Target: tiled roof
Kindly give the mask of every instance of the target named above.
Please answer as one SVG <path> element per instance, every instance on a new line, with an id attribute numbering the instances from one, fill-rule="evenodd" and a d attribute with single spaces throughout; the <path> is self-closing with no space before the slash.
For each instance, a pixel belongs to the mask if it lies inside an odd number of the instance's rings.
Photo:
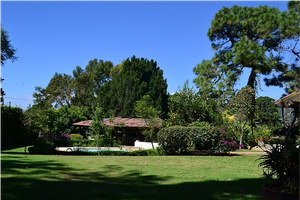
<path id="1" fill-rule="evenodd" d="M 281 98 L 273 103 L 274 104 L 281 105 L 281 101 L 282 102 L 286 103 L 287 101 L 292 100 L 298 102 L 300 102 L 300 89 L 298 89 L 298 90 Z"/>
<path id="2" fill-rule="evenodd" d="M 91 123 L 93 120 L 84 120 L 86 121 L 77 122 L 72 124 L 72 125 L 77 126 L 85 126 L 89 127 Z"/>
<path id="3" fill-rule="evenodd" d="M 109 126 L 111 125 L 115 126 L 119 126 L 122 123 L 124 123 L 124 126 L 122 127 L 147 127 L 147 125 L 145 121 L 139 118 L 129 118 L 115 117 L 115 119 L 113 123 L 111 123 L 109 122 L 109 118 L 106 118 L 103 120 L 105 125 Z M 91 123 L 94 120 L 87 120 L 85 121 L 77 122 L 72 124 L 72 125 L 77 126 L 84 126 L 89 127 Z"/>

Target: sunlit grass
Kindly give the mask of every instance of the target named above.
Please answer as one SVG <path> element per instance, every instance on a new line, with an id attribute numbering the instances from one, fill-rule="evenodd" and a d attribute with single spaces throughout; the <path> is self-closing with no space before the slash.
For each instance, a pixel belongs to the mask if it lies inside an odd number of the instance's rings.
<path id="1" fill-rule="evenodd" d="M 2 199 L 121 199 L 260 199 L 260 187 L 263 183 L 260 179 L 261 171 L 254 162 L 260 155 L 226 156 L 160 156 L 156 157 L 102 156 L 71 156 L 49 155 L 40 155 L 22 154 L 25 148 L 17 148 L 1 152 L 1 158 L 2 165 L 1 174 L 1 193 Z"/>

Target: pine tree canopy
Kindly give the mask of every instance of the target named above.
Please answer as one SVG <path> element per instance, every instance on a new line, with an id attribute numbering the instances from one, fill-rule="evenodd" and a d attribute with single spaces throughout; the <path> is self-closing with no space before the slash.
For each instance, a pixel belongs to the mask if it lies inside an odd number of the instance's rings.
<path id="1" fill-rule="evenodd" d="M 299 17 L 296 12 L 280 12 L 278 8 L 274 8 L 266 6 L 252 7 L 247 7 L 233 6 L 232 8 L 224 7 L 217 13 L 211 23 L 211 26 L 207 34 L 212 43 L 211 46 L 216 51 L 214 57 L 210 60 L 204 60 L 194 68 L 194 73 L 198 76 L 193 82 L 202 90 L 204 94 L 209 94 L 213 96 L 221 96 L 223 100 L 228 99 L 235 93 L 234 86 L 242 73 L 246 67 L 252 70 L 249 76 L 247 86 L 255 89 L 257 85 L 257 79 L 260 74 L 266 75 L 270 74 L 273 70 L 280 71 L 285 65 L 281 62 L 283 57 L 277 54 L 278 48 L 284 40 L 295 37 L 297 30 L 299 30 Z"/>

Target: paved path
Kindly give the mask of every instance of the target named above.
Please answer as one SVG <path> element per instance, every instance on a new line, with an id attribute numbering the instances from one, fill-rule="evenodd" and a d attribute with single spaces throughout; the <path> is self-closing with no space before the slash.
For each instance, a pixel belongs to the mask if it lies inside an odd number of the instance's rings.
<path id="1" fill-rule="evenodd" d="M 230 154 L 243 155 L 260 155 L 267 154 L 263 151 L 259 152 L 253 152 L 249 151 L 247 152 L 230 152 Z"/>

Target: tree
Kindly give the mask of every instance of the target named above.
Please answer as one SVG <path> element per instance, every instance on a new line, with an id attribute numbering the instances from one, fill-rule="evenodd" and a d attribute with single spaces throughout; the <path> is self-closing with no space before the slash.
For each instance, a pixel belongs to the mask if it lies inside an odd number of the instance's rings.
<path id="1" fill-rule="evenodd" d="M 105 110 L 106 113 L 109 109 L 115 110 L 117 116 L 130 117 L 135 117 L 134 110 L 134 103 L 139 100 L 145 95 L 150 95 L 153 105 L 153 107 L 162 112 L 163 117 L 167 115 L 167 102 L 168 98 L 167 89 L 167 84 L 166 79 L 163 78 L 163 72 L 157 65 L 157 63 L 152 60 L 150 61 L 143 58 L 139 59 L 134 56 L 130 60 L 128 59 L 122 63 L 122 69 L 119 74 L 114 76 L 111 81 L 107 82 L 102 89 L 102 94 L 98 96 L 98 100 L 100 104 Z"/>
<path id="2" fill-rule="evenodd" d="M 73 70 L 73 76 L 70 83 L 70 87 L 74 93 L 73 97 L 72 95 L 71 101 L 72 105 L 75 105 L 79 107 L 85 106 L 92 107 L 96 100 L 95 89 L 94 84 L 95 86 L 95 81 L 93 75 L 83 70 L 81 67 L 77 66 L 75 70 Z"/>
<path id="3" fill-rule="evenodd" d="M 23 123 L 25 128 L 25 133 L 26 131 L 28 135 L 32 135 L 36 136 L 41 135 L 45 132 L 46 132 L 46 123 L 47 117 L 46 112 L 47 110 L 52 108 L 52 105 L 46 102 L 44 103 L 39 102 L 31 106 L 30 104 L 24 113 Z"/>
<path id="4" fill-rule="evenodd" d="M 284 96 L 297 90 L 300 88 L 300 70 L 299 66 L 300 62 L 300 33 L 299 29 L 300 25 L 300 1 L 289 1 L 288 4 L 289 14 L 295 16 L 296 19 L 298 19 L 298 23 L 296 26 L 288 27 L 290 28 L 289 32 L 291 36 L 291 39 L 285 39 L 276 50 L 276 56 L 279 57 L 285 55 L 289 56 L 283 64 L 282 68 L 278 69 L 279 74 L 273 74 L 273 78 L 265 78 L 266 85 L 269 86 L 271 85 L 274 86 L 284 87 L 286 93 L 282 95 Z M 281 22 L 281 26 L 286 26 L 286 22 L 285 20 Z"/>
<path id="5" fill-rule="evenodd" d="M 117 75 L 119 75 L 123 68 L 123 65 L 126 60 L 123 60 L 122 63 L 117 65 L 112 68 L 111 67 L 110 75 L 112 78 Z"/>
<path id="6" fill-rule="evenodd" d="M 251 87 L 247 86 L 243 88 L 228 102 L 227 107 L 228 109 L 231 114 L 234 114 L 235 124 L 238 129 L 239 129 L 240 133 L 240 144 L 241 146 L 242 142 L 244 130 L 243 128 L 247 121 L 245 120 L 250 120 L 252 127 L 252 136 L 253 134 L 253 127 L 255 126 L 254 121 L 254 117 L 253 113 L 255 113 L 255 106 L 253 101 L 253 97 L 255 94 L 254 90 Z M 242 146 L 238 147 L 241 148 L 241 147 Z"/>
<path id="7" fill-rule="evenodd" d="M 199 93 L 198 93 L 188 86 L 188 81 L 186 81 L 182 89 L 178 88 L 178 92 L 174 93 L 175 94 L 170 95 L 168 103 L 169 109 L 170 110 L 169 114 L 171 118 L 172 125 L 178 125 L 187 126 L 187 125 L 197 121 L 205 121 L 211 123 L 218 121 L 217 113 L 215 112 L 216 106 L 212 99 L 205 99 L 201 97 Z"/>
<path id="8" fill-rule="evenodd" d="M 69 108 L 73 105 L 80 107 L 85 106 L 92 108 L 96 101 L 97 96 L 102 96 L 102 88 L 111 78 L 110 74 L 113 67 L 113 65 L 110 61 L 106 61 L 94 59 L 95 60 L 90 60 L 88 65 L 86 66 L 85 70 L 78 66 L 73 70 L 73 76 L 66 74 L 59 74 L 56 72 L 54 76 L 50 81 L 46 88 L 36 87 L 36 91 L 33 95 L 37 100 L 35 101 L 47 101 L 54 104 L 55 108 L 65 105 Z"/>
<path id="9" fill-rule="evenodd" d="M 99 88 L 100 88 L 111 79 L 111 71 L 113 67 L 113 63 L 110 61 L 106 61 L 94 59 L 95 60 L 90 60 L 88 65 L 87 65 L 85 69 L 87 73 L 91 75 L 91 77 L 95 82 L 95 86 L 96 92 L 97 92 Z"/>
<path id="10" fill-rule="evenodd" d="M 193 82 L 202 90 L 204 94 L 209 94 L 222 97 L 220 101 L 229 100 L 236 92 L 234 88 L 236 82 L 244 71 L 245 68 L 249 68 L 251 72 L 249 76 L 247 86 L 255 89 L 258 84 L 259 74 L 267 75 L 276 70 L 280 70 L 284 66 L 281 62 L 283 58 L 279 56 L 274 56 L 273 54 L 284 40 L 293 38 L 296 33 L 289 30 L 298 30 L 299 16 L 294 13 L 288 12 L 280 12 L 278 8 L 271 8 L 267 6 L 251 7 L 241 7 L 236 5 L 231 8 L 223 7 L 215 16 L 207 33 L 209 38 L 212 43 L 212 47 L 216 52 L 214 56 L 211 60 L 204 60 L 194 68 L 194 73 L 199 76 Z"/>
<path id="11" fill-rule="evenodd" d="M 103 122 L 104 117 L 104 113 L 102 109 L 100 108 L 96 108 L 95 110 L 92 118 L 93 120 L 91 124 L 90 128 L 95 135 L 96 133 L 96 138 L 95 138 L 97 143 L 98 153 L 98 157 L 99 155 L 99 137 L 101 137 L 102 138 L 107 131 L 107 127 L 106 126 Z"/>
<path id="12" fill-rule="evenodd" d="M 50 81 L 46 88 L 36 87 L 36 91 L 33 95 L 33 97 L 37 98 L 37 101 L 46 101 L 50 103 L 54 103 L 56 108 L 60 106 L 67 105 L 68 108 L 72 107 L 71 106 L 71 100 L 73 95 L 74 97 L 74 89 L 72 88 L 71 81 L 72 77 L 70 75 L 64 74 L 59 74 L 56 72 L 54 76 Z"/>
<path id="13" fill-rule="evenodd" d="M 256 114 L 256 118 L 261 126 L 266 125 L 272 126 L 277 125 L 278 119 L 278 111 L 277 106 L 272 103 L 275 101 L 275 100 L 269 97 L 258 97 L 256 100 L 256 107 L 257 105 Z"/>
<path id="14" fill-rule="evenodd" d="M 143 132 L 142 132 L 151 143 L 154 150 L 154 147 L 153 142 L 156 138 L 157 131 L 161 123 L 161 119 L 160 121 L 159 115 L 162 113 L 152 106 L 151 105 L 151 100 L 149 95 L 144 95 L 141 100 L 135 102 L 135 106 L 134 109 L 136 113 L 136 117 L 137 116 L 141 118 L 146 121 L 147 127 Z"/>
<path id="15" fill-rule="evenodd" d="M 1 65 L 4 66 L 7 60 L 11 60 L 13 62 L 17 60 L 18 58 L 16 55 L 17 49 L 15 49 L 12 45 L 10 40 L 9 39 L 9 33 L 1 27 Z M 3 96 L 4 98 L 5 94 L 5 93 L 2 87 L 1 88 L 1 102 L 4 102 Z M 1 83 L 5 80 L 1 78 Z"/>

